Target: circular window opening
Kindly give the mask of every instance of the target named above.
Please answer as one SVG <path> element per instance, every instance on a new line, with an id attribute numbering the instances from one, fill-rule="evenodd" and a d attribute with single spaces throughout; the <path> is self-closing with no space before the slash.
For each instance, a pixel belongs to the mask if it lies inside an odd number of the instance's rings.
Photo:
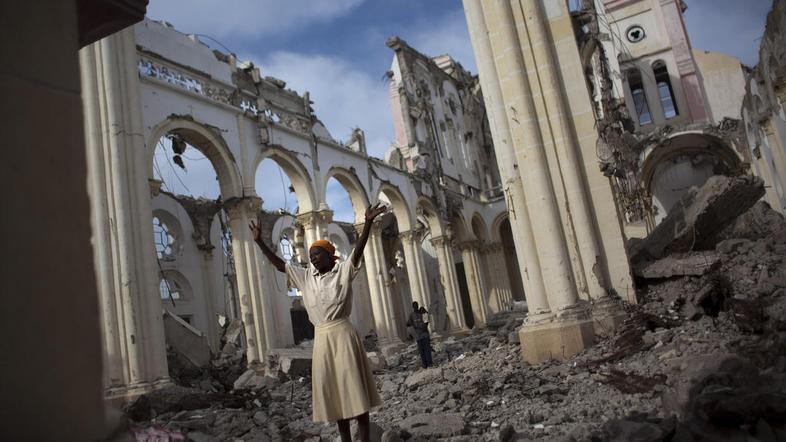
<path id="1" fill-rule="evenodd" d="M 169 226 L 157 217 L 153 217 L 153 222 L 154 240 L 158 259 L 173 259 L 173 247 L 175 239 L 170 230 Z"/>
<path id="2" fill-rule="evenodd" d="M 646 35 L 644 29 L 638 25 L 634 25 L 629 28 L 626 32 L 626 37 L 630 42 L 635 43 L 640 41 L 644 39 Z"/>

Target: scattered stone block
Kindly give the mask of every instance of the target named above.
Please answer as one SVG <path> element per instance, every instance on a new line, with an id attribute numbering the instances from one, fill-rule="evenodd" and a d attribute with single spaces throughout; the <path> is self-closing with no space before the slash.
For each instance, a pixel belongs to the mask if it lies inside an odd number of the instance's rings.
<path id="1" fill-rule="evenodd" d="M 444 375 L 444 371 L 440 366 L 435 368 L 430 368 L 417 371 L 406 378 L 404 383 L 408 388 L 413 389 L 423 385 L 441 381 Z"/>
<path id="2" fill-rule="evenodd" d="M 424 413 L 408 417 L 400 422 L 399 426 L 407 431 L 415 437 L 431 439 L 458 436 L 466 433 L 466 424 L 463 418 L 458 414 Z"/>
<path id="3" fill-rule="evenodd" d="M 730 177 L 718 175 L 709 178 L 701 188 L 693 188 L 686 192 L 683 197 L 669 212 L 666 218 L 644 240 L 633 243 L 630 252 L 631 260 L 635 265 L 659 259 L 673 253 L 712 249 L 718 241 L 717 235 L 741 214 L 755 204 L 765 193 L 763 181 L 759 177 L 747 176 Z"/>
<path id="4" fill-rule="evenodd" d="M 649 279 L 669 278 L 676 276 L 699 276 L 718 268 L 720 264 L 720 253 L 713 251 L 701 251 L 682 255 L 670 256 L 646 264 L 642 266 L 634 266 L 634 275 Z"/>

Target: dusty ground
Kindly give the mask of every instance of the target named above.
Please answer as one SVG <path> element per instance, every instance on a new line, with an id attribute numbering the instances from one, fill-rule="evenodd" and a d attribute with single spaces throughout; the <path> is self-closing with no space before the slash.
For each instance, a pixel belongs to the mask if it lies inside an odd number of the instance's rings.
<path id="1" fill-rule="evenodd" d="M 750 441 L 786 441 L 786 229 L 782 220 L 757 207 L 760 214 L 749 212 L 745 226 L 732 226 L 720 236 L 713 252 L 718 254 L 718 261 L 696 274 L 638 281 L 640 304 L 626 307 L 627 318 L 614 335 L 566 361 L 531 366 L 522 362 L 515 331 L 521 322 L 520 314 L 508 313 L 491 319 L 487 328 L 460 339 L 450 338 L 434 344 L 436 368 L 420 369 L 414 344 L 374 373 L 385 404 L 371 412 L 377 437 L 386 440 L 448 440 L 673 441 L 709 440 Z M 310 377 L 272 379 L 249 371 L 241 381 L 245 388 L 232 390 L 233 384 L 244 369 L 239 363 L 225 360 L 208 372 L 176 375 L 183 386 L 147 394 L 128 408 L 130 430 L 138 440 L 251 441 L 286 440 L 336 440 L 335 426 L 310 422 Z"/>

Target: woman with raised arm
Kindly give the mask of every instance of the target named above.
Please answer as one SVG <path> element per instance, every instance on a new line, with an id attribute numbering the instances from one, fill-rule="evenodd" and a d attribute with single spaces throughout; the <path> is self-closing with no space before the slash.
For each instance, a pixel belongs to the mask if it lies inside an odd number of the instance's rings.
<path id="1" fill-rule="evenodd" d="M 306 269 L 295 263 L 286 263 L 271 250 L 262 239 L 260 227 L 252 221 L 249 226 L 256 242 L 276 269 L 287 274 L 292 284 L 302 293 L 304 304 L 310 320 L 315 327 L 315 333 L 312 364 L 312 398 L 313 418 L 315 422 L 337 421 L 342 441 L 351 441 L 350 419 L 357 419 L 361 441 L 368 441 L 370 436 L 369 417 L 370 408 L 381 404 L 372 373 L 361 339 L 349 320 L 352 304 L 351 284 L 358 272 L 373 221 L 376 217 L 385 212 L 386 208 L 378 203 L 366 209 L 364 228 L 348 261 L 337 262 L 334 245 L 325 240 L 317 240 L 309 247 L 309 258 L 313 268 Z"/>

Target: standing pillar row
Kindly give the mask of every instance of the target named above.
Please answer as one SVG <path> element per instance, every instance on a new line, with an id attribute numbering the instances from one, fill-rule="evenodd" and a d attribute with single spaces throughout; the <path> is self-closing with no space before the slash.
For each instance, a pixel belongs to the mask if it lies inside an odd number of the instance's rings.
<path id="1" fill-rule="evenodd" d="M 478 65 L 479 75 L 495 146 L 495 150 L 505 193 L 511 228 L 514 233 L 514 242 L 529 312 L 526 322 L 531 323 L 549 321 L 552 316 L 543 279 L 540 261 L 535 244 L 535 240 L 519 169 L 518 160 L 515 154 L 511 129 L 505 110 L 505 106 L 490 41 L 482 6 L 480 0 L 465 0 L 464 3 L 471 40 Z"/>
<path id="2" fill-rule="evenodd" d="M 524 358 L 533 364 L 553 358 L 566 358 L 580 351 L 594 340 L 593 324 L 579 301 L 577 280 L 573 277 L 575 269 L 578 276 L 586 275 L 582 264 L 572 267 L 570 245 L 575 256 L 594 262 L 599 256 L 581 256 L 581 252 L 592 253 L 593 239 L 591 225 L 582 227 L 589 235 L 568 245 L 568 239 L 576 236 L 575 224 L 589 216 L 588 200 L 576 154 L 569 117 L 561 96 L 559 61 L 553 53 L 552 33 L 559 33 L 558 38 L 566 37 L 572 29 L 569 20 L 556 29 L 548 29 L 541 1 L 464 0 L 470 34 L 478 60 L 484 97 L 496 120 L 506 120 L 508 132 L 498 125 L 493 134 L 498 151 L 498 162 L 502 164 L 514 157 L 518 166 L 508 171 L 508 181 L 515 182 L 520 177 L 527 214 L 521 221 L 532 227 L 531 254 L 525 257 L 528 270 L 539 269 L 543 284 L 542 291 L 534 292 L 531 284 L 525 283 L 527 300 L 531 307 L 545 312 L 544 299 L 555 319 L 549 323 L 548 315 L 539 322 L 530 321 L 519 331 Z M 514 239 L 517 250 L 525 244 L 526 237 L 514 228 Z M 563 4 L 550 9 L 550 15 L 565 13 Z M 578 218 L 571 217 L 573 209 L 582 213 Z M 517 219 L 523 212 L 517 208 Z"/>

